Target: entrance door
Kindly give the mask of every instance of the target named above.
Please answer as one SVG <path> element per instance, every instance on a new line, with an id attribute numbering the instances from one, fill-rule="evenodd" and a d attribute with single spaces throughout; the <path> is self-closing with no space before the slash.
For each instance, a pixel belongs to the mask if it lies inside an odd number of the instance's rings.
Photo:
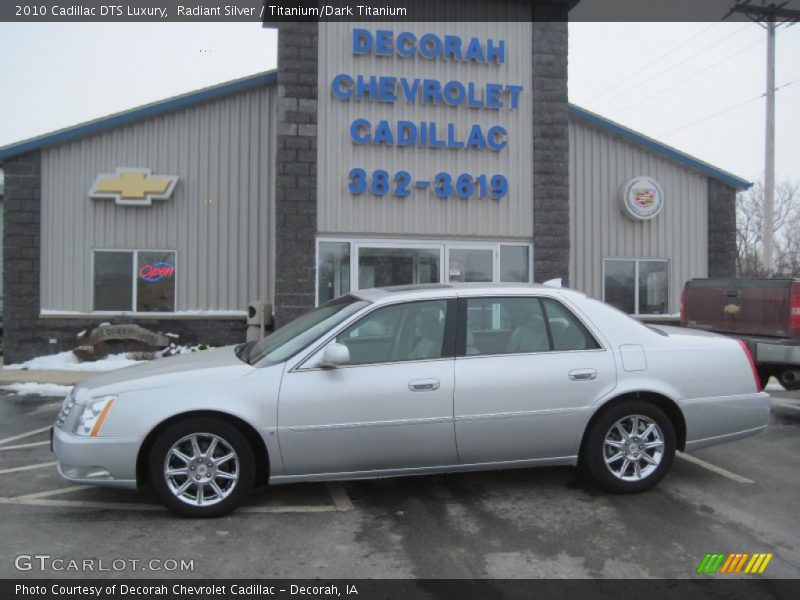
<path id="1" fill-rule="evenodd" d="M 495 281 L 496 250 L 492 247 L 487 248 L 452 246 L 448 248 L 447 274 L 449 282 L 490 282 Z"/>
<path id="2" fill-rule="evenodd" d="M 382 247 L 358 246 L 358 289 L 399 285 L 424 284 L 440 282 L 440 263 L 441 251 L 440 247 Z"/>

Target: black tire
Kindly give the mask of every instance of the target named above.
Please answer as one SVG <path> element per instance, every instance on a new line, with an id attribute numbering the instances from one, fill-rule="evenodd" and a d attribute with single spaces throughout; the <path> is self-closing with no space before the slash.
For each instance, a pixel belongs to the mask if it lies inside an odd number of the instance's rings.
<path id="1" fill-rule="evenodd" d="M 217 517 L 231 512 L 243 502 L 253 485 L 255 469 L 253 450 L 243 434 L 234 426 L 224 421 L 208 417 L 192 417 L 172 425 L 159 435 L 151 450 L 149 458 L 149 470 L 150 480 L 158 496 L 169 510 L 181 516 L 197 518 Z M 231 485 L 228 481 L 214 478 L 214 483 L 227 495 L 219 496 L 212 490 L 208 504 L 201 505 L 193 504 L 178 497 L 171 486 L 181 484 L 187 480 L 181 476 L 169 478 L 166 473 L 167 457 L 174 445 L 185 438 L 197 434 L 200 450 L 208 450 L 212 436 L 218 436 L 217 449 L 213 451 L 217 459 L 223 457 L 218 454 L 227 446 L 235 452 L 235 458 L 223 464 L 219 470 L 235 470 L 239 478 Z M 191 470 L 200 473 L 200 468 L 204 477 L 209 477 L 209 483 L 203 485 L 204 495 L 211 485 L 210 481 L 211 475 L 206 474 L 207 468 L 203 463 Z M 187 492 L 199 496 L 197 483 L 190 482 Z M 191 448 L 191 441 L 186 441 L 182 447 Z M 173 466 L 178 469 L 183 463 L 179 461 Z M 171 457 L 172 462 L 179 459 Z"/>
<path id="2" fill-rule="evenodd" d="M 794 378 L 794 376 L 785 377 L 786 372 L 782 372 L 778 378 L 780 383 L 785 389 L 789 391 L 793 391 L 800 390 L 800 380 Z"/>
<path id="3" fill-rule="evenodd" d="M 651 403 L 639 400 L 621 401 L 606 409 L 592 425 L 586 436 L 580 458 L 581 464 L 596 482 L 609 491 L 615 493 L 637 493 L 642 492 L 654 486 L 664 477 L 673 460 L 676 446 L 674 426 L 663 411 Z M 604 442 L 617 422 L 640 415 L 658 426 L 663 444 L 660 456 L 656 456 L 657 451 L 644 449 L 652 459 L 657 458 L 658 465 L 653 469 L 644 460 L 630 461 L 628 466 L 623 472 L 623 476 L 634 478 L 636 474 L 633 462 L 645 465 L 640 479 L 626 480 L 613 473 L 610 466 L 606 464 L 606 452 L 613 455 L 613 449 Z M 611 465 L 622 472 L 624 457 Z M 630 432 L 634 425 L 630 420 L 630 430 L 623 424 L 623 428 Z M 654 440 L 651 433 L 648 439 Z M 621 434 L 615 433 L 621 439 Z"/>

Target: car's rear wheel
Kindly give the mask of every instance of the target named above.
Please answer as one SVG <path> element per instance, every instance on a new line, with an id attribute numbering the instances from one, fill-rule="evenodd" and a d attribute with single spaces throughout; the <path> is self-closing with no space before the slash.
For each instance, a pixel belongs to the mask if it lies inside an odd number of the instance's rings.
<path id="1" fill-rule="evenodd" d="M 671 465 L 675 451 L 675 430 L 670 420 L 662 410 L 646 401 L 630 400 L 614 405 L 607 409 L 592 425 L 583 448 L 581 459 L 594 479 L 607 490 L 617 493 L 637 493 L 649 489 L 662 479 Z"/>
<path id="2" fill-rule="evenodd" d="M 240 505 L 252 487 L 255 472 L 253 451 L 242 433 L 229 423 L 216 419 L 204 417 L 196 417 L 179 422 L 166 429 L 154 443 L 149 459 L 150 478 L 155 490 L 164 504 L 172 511 L 183 516 L 194 517 L 214 517 L 226 514 Z"/>

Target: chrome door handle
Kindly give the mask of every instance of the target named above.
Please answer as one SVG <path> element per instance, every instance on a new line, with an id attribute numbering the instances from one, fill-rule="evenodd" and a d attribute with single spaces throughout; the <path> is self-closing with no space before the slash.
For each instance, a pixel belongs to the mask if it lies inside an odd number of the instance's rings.
<path id="1" fill-rule="evenodd" d="M 421 379 L 409 382 L 408 386 L 410 390 L 414 392 L 429 391 L 434 391 L 440 388 L 440 381 L 437 379 Z"/>
<path id="2" fill-rule="evenodd" d="M 598 374 L 596 370 L 592 369 L 578 369 L 570 371 L 568 375 L 570 380 L 575 381 L 586 381 L 595 380 Z"/>

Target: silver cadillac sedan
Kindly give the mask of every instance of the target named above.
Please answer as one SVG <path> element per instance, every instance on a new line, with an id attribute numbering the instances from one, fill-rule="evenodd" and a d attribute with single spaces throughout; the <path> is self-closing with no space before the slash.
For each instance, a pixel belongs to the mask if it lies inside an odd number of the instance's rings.
<path id="1" fill-rule="evenodd" d="M 149 482 L 169 509 L 190 517 L 220 516 L 241 504 L 254 484 L 353 479 L 444 472 L 577 464 L 611 492 L 642 492 L 663 479 L 677 450 L 693 450 L 754 434 L 766 428 L 770 397 L 762 392 L 748 349 L 735 340 L 694 330 L 646 326 L 609 306 L 572 290 L 536 285 L 465 285 L 398 287 L 360 291 L 329 301 L 258 342 L 168 358 L 94 377 L 79 384 L 65 400 L 54 427 L 53 444 L 60 475 L 73 482 L 134 488 Z"/>

